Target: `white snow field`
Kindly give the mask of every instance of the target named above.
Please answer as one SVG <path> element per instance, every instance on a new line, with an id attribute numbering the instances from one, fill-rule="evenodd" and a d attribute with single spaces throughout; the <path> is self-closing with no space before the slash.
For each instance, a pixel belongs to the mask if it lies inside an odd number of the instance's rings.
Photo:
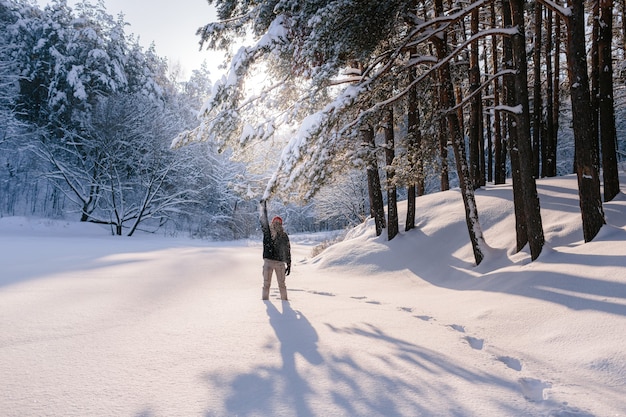
<path id="1" fill-rule="evenodd" d="M 626 416 L 626 195 L 604 205 L 607 224 L 592 243 L 583 244 L 575 176 L 538 181 L 547 244 L 538 260 L 532 263 L 527 249 L 516 254 L 511 185 L 489 186 L 477 192 L 478 207 L 488 248 L 486 260 L 478 267 L 474 265 L 458 189 L 417 198 L 417 228 L 388 242 L 385 235 L 375 238 L 371 222 L 354 229 L 345 240 L 312 259 L 313 236 L 292 236 L 294 266 L 287 282 L 291 302 L 280 302 L 274 281 L 270 301 L 261 301 L 261 240 L 221 243 L 151 236 L 113 237 L 101 226 L 17 217 L 0 219 L 0 415 L 7 417 L 42 416 L 205 416 L 272 416 L 508 416 L 595 417 Z"/>

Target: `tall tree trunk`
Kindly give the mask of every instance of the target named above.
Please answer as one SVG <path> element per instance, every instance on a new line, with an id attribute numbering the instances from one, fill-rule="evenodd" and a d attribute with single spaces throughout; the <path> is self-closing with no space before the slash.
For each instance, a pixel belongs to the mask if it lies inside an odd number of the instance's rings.
<path id="1" fill-rule="evenodd" d="M 454 91 L 457 109 L 457 118 L 459 125 L 461 131 L 464 136 L 465 132 L 465 123 L 463 106 L 460 105 L 463 100 L 463 92 L 460 85 L 454 85 L 454 82 L 452 82 L 452 73 L 450 73 L 451 81 L 453 85 L 453 91 Z M 470 176 L 467 180 L 472 181 L 471 172 L 470 171 Z"/>
<path id="2" fill-rule="evenodd" d="M 439 149 L 439 155 L 441 167 L 440 182 L 440 191 L 446 191 L 450 189 L 449 174 L 448 151 L 449 142 L 448 139 L 449 135 L 447 131 L 447 123 L 445 117 L 439 117 L 438 120 L 437 138 Z M 436 97 L 438 98 L 442 96 L 441 87 L 442 83 L 440 77 L 440 71 L 435 74 L 436 80 Z M 438 113 L 442 115 L 445 110 L 443 106 L 439 100 L 436 100 Z M 426 7 L 423 7 L 423 19 L 427 20 L 429 15 Z M 432 43 L 429 48 L 431 55 L 435 54 Z M 441 1 L 439 6 L 435 5 L 435 8 L 441 7 Z"/>
<path id="3" fill-rule="evenodd" d="M 494 181 L 495 184 L 504 184 L 506 181 L 506 147 L 503 143 L 502 132 L 502 123 L 499 111 L 494 111 L 494 172 L 495 170 Z M 498 53 L 498 48 L 497 44 L 498 40 L 498 36 L 492 36 L 492 59 L 493 73 L 497 73 L 499 68 Z M 500 105 L 500 87 L 501 81 L 497 77 L 494 81 L 494 108 Z M 490 3 L 491 21 L 491 25 L 494 29 L 497 25 L 495 9 L 495 2 Z"/>
<path id="4" fill-rule="evenodd" d="M 590 94 L 591 106 L 593 113 L 593 123 L 594 129 L 593 131 L 596 136 L 595 141 L 599 142 L 599 65 L 598 44 L 599 30 L 600 32 L 599 21 L 599 0 L 592 0 L 592 29 L 591 50 L 590 87 Z M 598 147 L 598 161 L 599 159 L 599 145 Z"/>
<path id="5" fill-rule="evenodd" d="M 534 167 L 532 163 L 532 149 L 530 141 L 530 131 L 528 97 L 526 53 L 525 46 L 524 11 L 524 0 L 511 0 L 511 7 L 512 23 L 519 30 L 512 36 L 513 58 L 513 66 L 517 69 L 515 77 L 515 97 L 516 105 L 521 105 L 521 112 L 516 114 L 517 143 L 510 146 L 516 148 L 519 156 L 519 185 L 514 182 L 513 187 L 521 190 L 524 207 L 524 218 L 526 226 L 526 231 L 532 260 L 536 260 L 542 250 L 545 239 L 543 231 L 539 202 L 534 175 Z"/>
<path id="6" fill-rule="evenodd" d="M 521 184 L 519 151 L 517 146 L 518 138 L 518 130 L 516 129 L 513 115 L 505 113 L 506 129 L 508 133 L 508 144 L 510 149 L 511 171 L 513 183 L 513 194 L 516 232 L 516 251 L 521 251 L 528 241 L 527 231 L 524 210 L 523 194 L 520 187 L 515 185 Z M 515 86 L 515 76 L 511 75 L 506 75 L 503 79 L 504 101 L 507 105 L 512 107 L 516 105 Z M 513 52 L 512 39 L 506 36 L 503 40 L 503 68 L 507 70 L 514 70 L 513 61 Z M 506 28 L 512 27 L 511 7 L 509 0 L 502 0 L 503 23 Z"/>
<path id="7" fill-rule="evenodd" d="M 440 191 L 447 191 L 450 187 L 449 178 L 448 155 L 448 136 L 449 138 L 448 130 L 445 118 L 443 117 L 438 119 L 439 128 L 437 132 L 438 140 L 440 161 L 441 165 L 440 186 Z M 438 98 L 442 96 L 441 87 L 441 80 L 439 80 L 439 86 L 437 89 Z M 444 110 L 440 100 L 438 102 L 440 113 Z M 438 79 L 441 74 L 437 74 Z"/>
<path id="8" fill-rule="evenodd" d="M 554 164 L 556 149 L 554 142 L 553 95 L 555 93 L 553 81 L 552 59 L 551 57 L 553 50 L 553 12 L 548 7 L 546 21 L 546 43 L 545 47 L 546 67 L 546 127 L 544 145 L 542 148 L 542 164 L 541 177 L 556 176 L 556 167 Z"/>
<path id="9" fill-rule="evenodd" d="M 451 136 L 453 149 L 455 156 L 458 177 L 465 209 L 466 221 L 475 259 L 477 265 L 481 263 L 484 257 L 483 248 L 485 244 L 480 225 L 473 187 L 471 183 L 467 161 L 465 153 L 465 144 L 463 138 L 463 134 L 457 112 L 453 111 L 448 111 L 447 117 L 449 132 Z M 449 64 L 447 63 L 439 67 L 439 75 L 441 83 L 441 95 L 440 99 L 441 105 L 445 108 L 449 108 L 453 107 L 454 99 L 454 89 L 452 83 Z M 447 41 L 445 33 L 442 38 L 435 37 L 433 40 L 437 53 L 437 57 L 441 60 L 448 56 L 448 52 Z M 443 9 L 441 0 L 435 0 L 435 13 L 437 17 L 443 15 Z"/>
<path id="10" fill-rule="evenodd" d="M 585 242 L 591 241 L 598 233 L 604 223 L 604 214 L 600 194 L 600 186 L 598 160 L 598 146 L 597 137 L 593 131 L 592 109 L 590 100 L 589 81 L 585 45 L 584 0 L 571 0 L 571 14 L 567 20 L 568 28 L 567 58 L 572 108 L 573 129 L 575 138 L 576 156 L 575 167 L 578 180 L 580 204 Z"/>
<path id="11" fill-rule="evenodd" d="M 599 75 L 599 111 L 601 148 L 604 188 L 604 201 L 611 201 L 620 191 L 619 177 L 616 150 L 616 133 L 614 107 L 613 90 L 612 40 L 613 0 L 598 0 L 600 14 L 598 19 L 599 23 L 598 45 Z"/>
<path id="12" fill-rule="evenodd" d="M 405 226 L 405 232 L 415 228 L 416 208 L 416 184 L 407 184 L 407 210 Z"/>
<path id="13" fill-rule="evenodd" d="M 407 214 L 405 225 L 405 230 L 407 231 L 415 227 L 416 203 L 416 188 L 422 188 L 421 194 L 423 191 L 423 181 L 421 149 L 421 132 L 419 128 L 419 114 L 418 105 L 417 86 L 413 86 L 410 90 L 408 94 L 407 129 L 407 146 L 408 158 L 411 172 L 415 172 L 418 174 L 409 180 L 408 189 Z M 410 85 L 417 77 L 417 71 L 414 67 L 409 69 L 408 80 Z M 414 47 L 410 49 L 411 56 L 415 56 L 417 52 Z"/>
<path id="14" fill-rule="evenodd" d="M 621 8 L 622 16 L 621 20 L 622 24 L 621 32 L 622 34 L 622 50 L 623 52 L 622 59 L 626 59 L 626 0 L 621 0 L 620 4 Z"/>
<path id="15" fill-rule="evenodd" d="M 376 155 L 376 149 L 374 131 L 371 126 L 366 126 L 361 131 L 363 143 L 367 150 L 367 159 L 366 163 L 367 179 L 370 204 L 370 213 L 375 221 L 376 235 L 380 236 L 385 226 L 384 204 L 382 194 L 380 178 L 378 168 L 378 163 Z"/>
<path id="16" fill-rule="evenodd" d="M 553 111 L 552 115 L 553 121 L 553 146 L 554 154 L 549 156 L 551 161 L 550 171 L 548 170 L 547 176 L 552 177 L 557 176 L 557 155 L 556 151 L 558 142 L 559 123 L 560 115 L 560 71 L 561 61 L 560 59 L 561 53 L 562 31 L 561 18 L 560 14 L 556 13 L 554 22 L 555 30 L 554 60 L 553 105 Z"/>
<path id="17" fill-rule="evenodd" d="M 487 150 L 486 153 L 487 158 L 486 165 L 486 181 L 490 183 L 493 182 L 493 129 L 491 111 L 483 113 L 486 118 L 484 126 L 485 126 Z M 483 62 L 486 74 L 485 77 L 485 82 L 487 82 L 489 70 L 489 62 L 488 53 L 483 53 Z M 488 108 L 493 107 L 490 99 L 485 99 L 485 106 Z M 486 96 L 492 96 L 491 91 L 492 87 L 487 87 Z M 487 39 L 484 40 L 483 49 L 488 50 Z M 494 67 L 493 73 L 496 72 Z"/>
<path id="18" fill-rule="evenodd" d="M 477 93 L 470 101 L 469 130 L 469 149 L 470 173 L 474 190 L 484 184 L 484 163 L 481 164 L 482 154 L 481 149 L 483 140 L 482 117 L 481 94 Z M 480 85 L 480 73 L 478 44 L 478 40 L 475 40 L 470 47 L 469 76 L 469 94 L 471 95 L 479 89 Z M 472 36 L 478 33 L 479 11 L 476 7 L 471 14 L 471 30 Z"/>
<path id="19" fill-rule="evenodd" d="M 542 115 L 543 111 L 542 107 L 541 74 L 541 57 L 542 35 L 542 6 L 540 2 L 535 2 L 534 19 L 534 34 L 533 57 L 533 114 L 532 135 L 533 139 L 532 148 L 532 158 L 535 178 L 539 178 L 540 174 L 540 161 L 542 139 L 541 136 L 542 128 Z"/>
<path id="20" fill-rule="evenodd" d="M 389 108 L 385 113 L 384 127 L 385 145 L 386 172 L 387 176 L 387 189 L 388 225 L 388 241 L 392 240 L 399 232 L 399 225 L 397 203 L 397 190 L 394 182 L 395 170 L 393 165 L 395 154 L 394 122 L 393 109 Z"/>

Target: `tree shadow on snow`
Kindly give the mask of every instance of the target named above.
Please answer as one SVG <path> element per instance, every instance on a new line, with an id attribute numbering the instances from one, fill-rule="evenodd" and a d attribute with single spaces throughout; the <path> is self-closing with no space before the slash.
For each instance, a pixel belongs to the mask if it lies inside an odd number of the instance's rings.
<path id="1" fill-rule="evenodd" d="M 319 415 L 370 415 L 394 417 L 413 415 L 434 415 L 435 410 L 440 410 L 442 401 L 447 405 L 449 417 L 460 417 L 472 414 L 465 397 L 459 397 L 441 375 L 451 375 L 461 383 L 485 389 L 500 387 L 500 391 L 520 395 L 520 387 L 516 380 L 503 378 L 495 373 L 485 372 L 471 365 L 467 366 L 456 358 L 423 347 L 406 340 L 394 337 L 375 325 L 365 324 L 346 327 L 337 327 L 327 323 L 323 334 L 334 339 L 343 339 L 340 343 L 349 348 L 331 352 L 328 357 L 322 357 L 318 350 L 318 333 L 302 313 L 293 310 L 288 303 L 282 302 L 282 313 L 268 300 L 265 307 L 278 341 L 282 362 L 280 366 L 262 365 L 249 372 L 214 379 L 211 383 L 228 389 L 223 405 L 223 414 L 216 410 L 206 411 L 205 417 L 228 416 L 284 416 L 311 417 Z M 297 367 L 296 355 L 301 355 L 310 365 L 323 366 L 324 382 L 313 381 Z M 525 406 L 524 401 L 513 405 L 497 398 L 493 399 L 504 415 L 522 415 Z M 261 353 L 267 356 L 277 351 L 272 350 Z"/>
<path id="2" fill-rule="evenodd" d="M 429 235 L 419 228 L 400 235 L 390 242 L 384 241 L 385 235 L 378 239 L 385 248 L 368 257 L 368 261 L 376 265 L 386 263 L 388 271 L 408 269 L 414 275 L 434 285 L 459 291 L 475 290 L 508 293 L 556 303 L 577 310 L 593 310 L 626 317 L 626 282 L 618 275 L 626 265 L 626 256 L 600 253 L 576 253 L 576 247 L 581 245 L 580 238 L 576 233 L 559 234 L 561 224 L 544 224 L 546 243 L 539 258 L 531 263 L 527 244 L 520 255 L 513 252 L 515 229 L 510 229 L 511 239 L 510 246 L 503 248 L 494 248 L 491 254 L 478 266 L 473 265 L 471 258 L 461 258 L 456 251 L 469 245 L 465 234 L 451 239 L 450 230 L 466 230 L 457 220 Z M 592 246 L 600 242 L 617 246 L 623 245 L 626 214 L 623 204 L 604 204 L 605 213 L 610 214 L 610 219 L 593 241 L 585 244 Z M 538 183 L 539 192 L 549 190 L 552 194 L 548 196 L 542 195 L 541 210 L 550 210 L 579 215 L 577 195 L 567 188 Z M 480 198 L 477 204 L 485 231 L 502 221 L 506 212 L 483 213 Z M 606 279 L 579 277 L 578 268 L 572 264 L 579 265 L 583 268 L 597 267 L 606 269 Z M 493 188 L 476 192 L 478 197 L 488 196 L 509 201 L 511 190 L 506 188 Z M 388 259 L 402 259 L 408 261 L 393 265 Z M 430 242 L 446 242 L 446 249 L 443 253 L 440 245 Z M 449 273 L 445 273 L 441 265 L 447 265 Z M 515 265 L 523 267 L 512 270 Z M 530 262 L 529 268 L 522 265 Z M 567 272 L 568 266 L 572 273 Z"/>
<path id="3" fill-rule="evenodd" d="M 461 395 L 449 382 L 455 379 L 458 384 L 494 392 L 492 401 L 501 411 L 501 415 L 522 415 L 525 405 L 521 403 L 508 403 L 506 397 L 498 398 L 502 393 L 511 393 L 515 396 L 519 395 L 520 388 L 515 380 L 505 378 L 497 374 L 484 371 L 459 359 L 391 335 L 379 327 L 366 323 L 347 327 L 327 326 L 338 338 L 346 338 L 351 345 L 360 346 L 361 354 L 333 353 L 329 359 L 329 376 L 336 388 L 333 394 L 335 404 L 343 409 L 343 415 L 409 416 L 430 416 L 439 415 L 443 403 L 447 409 L 446 416 L 461 417 L 476 414 L 472 409 L 472 394 Z M 548 402 L 546 406 L 554 405 Z"/>

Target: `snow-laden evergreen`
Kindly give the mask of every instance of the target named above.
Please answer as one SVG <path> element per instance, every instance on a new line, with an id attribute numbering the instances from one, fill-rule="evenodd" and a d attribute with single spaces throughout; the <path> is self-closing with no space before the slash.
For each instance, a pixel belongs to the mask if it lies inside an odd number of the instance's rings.
<path id="1" fill-rule="evenodd" d="M 127 22 L 108 14 L 102 3 L 86 1 L 70 7 L 66 1 L 53 1 L 42 8 L 31 2 L 4 0 L 0 4 L 0 165 L 0 216 L 27 215 L 71 219 L 108 224 L 115 233 L 130 235 L 138 228 L 222 239 L 229 239 L 249 235 L 248 217 L 256 210 L 246 192 L 251 183 L 258 182 L 258 175 L 248 174 L 244 164 L 230 161 L 231 153 L 218 154 L 215 146 L 203 144 L 178 151 L 169 150 L 170 140 L 180 132 L 198 125 L 197 114 L 212 89 L 211 75 L 206 65 L 193 71 L 188 82 L 177 82 L 165 59 L 157 55 L 153 47 L 146 49 L 139 45 L 137 37 L 126 32 Z"/>

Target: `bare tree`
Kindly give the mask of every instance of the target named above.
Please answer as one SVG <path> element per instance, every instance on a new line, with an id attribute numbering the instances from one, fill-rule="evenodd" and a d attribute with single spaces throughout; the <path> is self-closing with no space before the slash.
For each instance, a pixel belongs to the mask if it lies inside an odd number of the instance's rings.
<path id="1" fill-rule="evenodd" d="M 367 181 L 361 170 L 343 169 L 340 174 L 334 177 L 332 181 L 320 190 L 313 200 L 315 205 L 316 218 L 332 227 L 337 228 L 347 226 L 353 226 L 364 221 L 367 217 L 368 199 Z"/>
<path id="2" fill-rule="evenodd" d="M 199 190 L 173 186 L 173 177 L 181 174 L 185 164 L 181 154 L 176 154 L 164 144 L 174 133 L 175 123 L 159 105 L 145 98 L 136 96 L 115 96 L 100 101 L 94 116 L 93 121 L 94 141 L 100 145 L 100 156 L 97 162 L 101 174 L 97 186 L 102 190 L 98 203 L 98 209 L 91 213 L 89 221 L 113 225 L 115 235 L 121 235 L 126 227 L 128 236 L 132 236 L 139 226 L 151 220 L 153 229 L 168 221 L 172 213 L 179 211 L 184 204 L 191 202 Z M 188 181 L 192 182 L 193 172 L 186 172 Z"/>

